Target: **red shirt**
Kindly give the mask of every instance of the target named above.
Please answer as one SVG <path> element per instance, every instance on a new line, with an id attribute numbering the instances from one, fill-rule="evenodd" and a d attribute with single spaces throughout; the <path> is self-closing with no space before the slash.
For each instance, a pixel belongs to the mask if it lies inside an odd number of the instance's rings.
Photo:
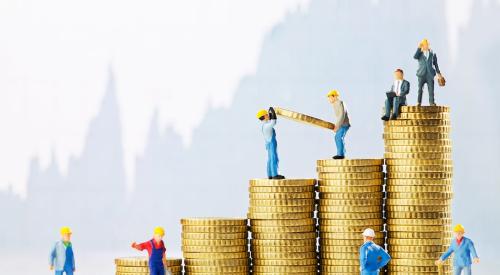
<path id="1" fill-rule="evenodd" d="M 463 238 L 458 239 L 457 237 L 456 241 L 458 246 L 459 244 L 459 247 L 461 243 L 463 239 Z"/>
<path id="2" fill-rule="evenodd" d="M 152 253 L 152 248 L 151 241 L 154 243 L 156 249 L 163 249 L 164 251 L 162 256 L 165 257 L 165 247 L 163 241 L 160 241 L 160 243 L 157 243 L 153 238 L 152 240 L 143 243 L 137 244 L 133 247 L 141 251 L 143 251 L 145 248 L 148 252 L 149 257 L 151 257 Z"/>

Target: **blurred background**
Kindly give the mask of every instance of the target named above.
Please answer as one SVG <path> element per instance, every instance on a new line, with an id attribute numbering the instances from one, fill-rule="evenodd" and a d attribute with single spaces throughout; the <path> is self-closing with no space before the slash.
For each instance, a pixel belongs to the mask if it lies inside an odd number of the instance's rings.
<path id="1" fill-rule="evenodd" d="M 500 1 L 451 0 L 447 1 L 347 0 L 218 0 L 150 0 L 138 1 L 108 0 L 64 1 L 2 0 L 0 4 L 0 252 L 0 273 L 21 275 L 48 274 L 48 253 L 62 225 L 72 227 L 78 274 L 114 274 L 114 257 L 144 255 L 131 249 L 130 242 L 149 240 L 155 225 L 166 227 L 166 243 L 168 256 L 180 256 L 180 218 L 192 216 L 246 216 L 248 179 L 266 176 L 266 153 L 259 123 L 254 116 L 257 109 L 279 106 L 330 120 L 333 114 L 325 96 L 328 90 L 337 88 L 349 109 L 352 127 L 347 137 L 348 157 L 383 157 L 381 110 L 386 91 L 391 87 L 393 69 L 402 68 L 411 84 L 409 103 L 416 104 L 416 62 L 412 57 L 421 38 L 429 38 L 448 86 L 436 88 L 437 104 L 452 106 L 454 182 L 453 220 L 465 226 L 468 236 L 474 240 L 482 262 L 472 268 L 475 274 L 497 274 L 500 267 L 494 242 L 500 223 L 500 155 L 500 124 L 498 66 L 500 59 Z M 277 127 L 281 173 L 288 177 L 316 177 L 315 160 L 334 156 L 333 132 L 279 119 Z"/>

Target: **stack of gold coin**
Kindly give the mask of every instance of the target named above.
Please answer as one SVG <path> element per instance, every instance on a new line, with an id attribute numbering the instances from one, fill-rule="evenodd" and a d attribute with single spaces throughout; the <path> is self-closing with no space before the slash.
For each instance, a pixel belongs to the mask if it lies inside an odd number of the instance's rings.
<path id="1" fill-rule="evenodd" d="M 214 274 L 248 274 L 250 270 L 248 247 L 248 221 L 244 218 L 186 218 L 181 220 L 182 228 L 182 248 L 185 264 L 185 274 L 201 274 L 205 275 Z"/>
<path id="2" fill-rule="evenodd" d="M 150 273 L 147 257 L 126 257 L 115 259 L 116 269 L 116 275 L 149 275 Z M 167 258 L 164 264 L 166 269 L 170 271 L 172 275 L 182 275 L 182 259 L 171 258 Z"/>
<path id="3" fill-rule="evenodd" d="M 251 224 L 251 238 L 252 274 L 267 274 L 271 275 L 290 274 L 317 274 L 318 269 L 317 252 L 317 241 L 316 220 L 314 216 L 316 195 L 315 191 L 316 179 L 291 179 L 279 180 L 255 179 L 250 181 L 250 204 L 248 216 Z"/>
<path id="4" fill-rule="evenodd" d="M 387 175 L 386 189 L 387 193 L 386 208 L 387 212 L 388 250 L 392 257 L 388 267 L 389 274 L 438 274 L 438 268 L 434 263 L 449 245 L 451 236 L 452 169 L 449 108 L 441 106 L 403 106 L 401 110 L 400 118 L 386 122 L 384 129 L 385 152 Z M 445 265 L 442 274 L 451 274 L 450 265 Z"/>
<path id="5" fill-rule="evenodd" d="M 322 274 L 359 274 L 359 250 L 363 242 L 362 232 L 367 228 L 372 228 L 376 233 L 375 243 L 384 246 L 383 200 L 384 196 L 383 189 L 384 180 L 383 165 L 383 159 L 352 159 L 334 160 L 317 160 L 317 167 L 319 182 L 319 207 L 318 211 L 320 239 L 320 262 Z"/>

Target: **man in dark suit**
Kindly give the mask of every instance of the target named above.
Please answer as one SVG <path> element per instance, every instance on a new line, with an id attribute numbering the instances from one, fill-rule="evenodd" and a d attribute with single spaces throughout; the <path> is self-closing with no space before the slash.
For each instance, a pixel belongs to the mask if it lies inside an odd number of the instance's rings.
<path id="1" fill-rule="evenodd" d="M 403 70 L 399 68 L 395 70 L 394 75 L 395 80 L 394 81 L 390 91 L 389 90 L 386 94 L 387 97 L 385 103 L 385 115 L 381 119 L 386 121 L 390 119 L 397 119 L 399 112 L 400 106 L 406 105 L 406 96 L 410 90 L 410 83 L 404 79 L 404 75 Z M 392 115 L 390 118 L 391 110 L 392 108 Z"/>
<path id="2" fill-rule="evenodd" d="M 419 66 L 417 71 L 418 83 L 418 106 L 421 105 L 423 89 L 424 84 L 427 84 L 429 95 L 429 102 L 431 106 L 436 106 L 434 98 L 434 79 L 436 72 L 440 78 L 441 75 L 437 60 L 436 54 L 430 49 L 428 39 L 423 39 L 420 43 L 418 48 L 414 56 L 414 59 L 418 60 Z"/>

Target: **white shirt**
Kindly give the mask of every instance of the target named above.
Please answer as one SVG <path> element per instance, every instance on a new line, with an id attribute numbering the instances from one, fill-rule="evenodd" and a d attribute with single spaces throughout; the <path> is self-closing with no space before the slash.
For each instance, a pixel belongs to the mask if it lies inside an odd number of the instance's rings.
<path id="1" fill-rule="evenodd" d="M 429 51 L 425 51 L 423 52 L 425 57 L 426 57 L 427 60 L 429 58 L 429 54 L 430 50 Z"/>
<path id="2" fill-rule="evenodd" d="M 394 89 L 393 87 L 395 93 L 396 93 L 397 96 L 399 96 L 401 91 L 401 86 L 403 82 L 403 80 L 395 80 L 393 84 Z"/>

